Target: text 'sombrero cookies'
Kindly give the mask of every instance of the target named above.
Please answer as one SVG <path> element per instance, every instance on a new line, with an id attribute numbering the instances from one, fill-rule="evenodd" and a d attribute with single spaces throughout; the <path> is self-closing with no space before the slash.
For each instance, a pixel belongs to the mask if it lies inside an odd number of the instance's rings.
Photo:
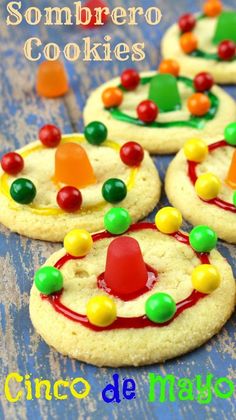
<path id="1" fill-rule="evenodd" d="M 182 220 L 180 212 L 174 208 L 168 207 L 160 210 L 156 215 L 155 224 L 146 222 L 131 225 L 127 223 L 129 215 L 125 209 L 112 208 L 105 216 L 104 221 L 106 230 L 91 236 L 87 231 L 73 230 L 67 234 L 64 241 L 65 248 L 52 255 L 41 269 L 36 272 L 30 298 L 30 314 L 34 327 L 47 343 L 63 354 L 73 358 L 100 366 L 144 365 L 163 361 L 180 355 L 200 346 L 220 330 L 232 313 L 235 301 L 235 283 L 231 269 L 226 260 L 214 249 L 217 239 L 215 232 L 207 226 L 199 226 L 191 231 L 190 236 L 179 230 Z"/>
<path id="2" fill-rule="evenodd" d="M 84 135 L 75 133 L 61 136 L 60 131 L 54 126 L 46 126 L 41 129 L 39 137 L 41 141 L 34 142 L 14 153 L 8 153 L 2 159 L 2 169 L 0 173 L 0 202 L 1 206 L 0 221 L 13 231 L 33 238 L 54 241 L 62 241 L 66 233 L 73 228 L 85 228 L 90 231 L 97 231 L 103 228 L 103 217 L 105 212 L 114 206 L 125 205 L 134 221 L 141 219 L 147 215 L 155 206 L 159 199 L 160 193 L 160 180 L 156 169 L 150 157 L 139 144 L 131 142 L 120 145 L 114 141 L 107 140 L 107 129 L 101 122 L 93 122 L 85 128 Z"/>

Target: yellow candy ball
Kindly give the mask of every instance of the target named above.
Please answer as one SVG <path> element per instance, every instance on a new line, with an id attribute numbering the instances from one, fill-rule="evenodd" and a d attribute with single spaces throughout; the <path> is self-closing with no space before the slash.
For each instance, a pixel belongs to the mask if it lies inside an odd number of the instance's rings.
<path id="1" fill-rule="evenodd" d="M 91 298 L 87 304 L 87 316 L 91 324 L 92 324 L 99 327 L 106 327 L 110 325 L 115 321 L 117 316 L 116 305 L 114 301 L 110 298 L 106 296 L 95 296 Z"/>
<path id="2" fill-rule="evenodd" d="M 195 289 L 200 292 L 206 294 L 212 293 L 213 291 L 219 287 L 220 283 L 220 274 L 218 270 L 215 266 L 208 264 L 203 264 L 198 266 L 193 270 L 192 275 L 192 282 L 194 289 Z"/>
<path id="3" fill-rule="evenodd" d="M 91 236 L 90 233 L 83 229 L 74 229 L 67 234 L 64 239 L 64 246 L 66 250 L 67 253 L 75 257 L 82 257 L 88 254 L 91 249 L 93 245 L 93 241 Z"/>
<path id="4" fill-rule="evenodd" d="M 207 173 L 199 176 L 195 184 L 195 189 L 198 196 L 204 200 L 210 200 L 215 198 L 218 196 L 221 186 L 221 182 L 218 177 L 213 174 L 209 173 Z"/>
<path id="5" fill-rule="evenodd" d="M 170 234 L 174 233 L 178 231 L 182 223 L 182 216 L 179 210 L 175 208 L 171 207 L 165 207 L 158 211 L 155 218 L 155 223 L 159 231 L 163 233 Z"/>
<path id="6" fill-rule="evenodd" d="M 199 163 L 203 161 L 207 155 L 208 153 L 208 147 L 203 140 L 199 139 L 190 139 L 185 143 L 184 148 L 184 153 L 187 159 L 191 161 Z"/>

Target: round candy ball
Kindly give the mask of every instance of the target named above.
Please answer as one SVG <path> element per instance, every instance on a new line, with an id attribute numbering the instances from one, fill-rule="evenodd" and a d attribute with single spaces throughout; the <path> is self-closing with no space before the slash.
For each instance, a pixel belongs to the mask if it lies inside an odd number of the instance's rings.
<path id="1" fill-rule="evenodd" d="M 85 137 L 88 142 L 93 145 L 99 145 L 104 142 L 107 138 L 108 132 L 107 127 L 101 122 L 97 121 L 93 121 L 86 126 L 84 132 Z"/>
<path id="2" fill-rule="evenodd" d="M 34 184 L 29 179 L 23 178 L 19 178 L 12 183 L 10 190 L 10 194 L 13 200 L 20 204 L 28 204 L 32 203 L 36 195 L 36 188 Z"/>
<path id="3" fill-rule="evenodd" d="M 191 32 L 194 28 L 196 24 L 196 20 L 194 15 L 189 13 L 190 14 L 185 14 L 180 17 L 178 21 L 179 29 L 180 27 L 181 32 L 185 33 L 186 32 Z"/>
<path id="4" fill-rule="evenodd" d="M 190 139 L 185 143 L 184 148 L 184 153 L 186 157 L 189 161 L 191 161 L 199 163 L 203 161 L 206 157 L 208 153 L 208 147 L 204 141 L 200 139 Z"/>
<path id="5" fill-rule="evenodd" d="M 76 188 L 71 186 L 65 186 L 58 192 L 57 197 L 57 202 L 60 208 L 65 211 L 71 213 L 69 212 L 74 212 L 78 211 L 81 207 L 82 203 L 82 195 L 80 191 Z"/>
<path id="6" fill-rule="evenodd" d="M 3 171 L 9 174 L 10 175 L 16 175 L 23 170 L 24 166 L 24 161 L 21 155 L 15 152 L 11 152 L 6 154 L 2 157 L 1 164 Z"/>
<path id="7" fill-rule="evenodd" d="M 128 230 L 131 224 L 131 218 L 127 210 L 123 208 L 116 207 L 111 209 L 105 214 L 104 219 L 104 223 L 106 230 L 112 234 L 117 235 L 118 235 L 122 234 Z"/>
<path id="8" fill-rule="evenodd" d="M 34 278 L 34 282 L 36 287 L 42 294 L 47 295 L 57 292 L 61 290 L 63 286 L 63 276 L 61 272 L 57 269 L 53 267 L 49 266 L 45 266 L 37 271 L 35 274 Z"/>
<path id="9" fill-rule="evenodd" d="M 132 69 L 128 69 L 124 71 L 123 70 L 121 77 L 121 83 L 124 88 L 129 91 L 135 90 L 139 84 L 140 82 L 140 76 L 138 72 L 136 70 Z"/>
<path id="10" fill-rule="evenodd" d="M 218 47 L 218 54 L 220 59 L 226 61 L 233 59 L 236 53 L 236 45 L 234 42 L 229 40 L 225 40 L 220 43 Z"/>
<path id="11" fill-rule="evenodd" d="M 209 0 L 205 2 L 203 6 L 203 11 L 206 16 L 211 17 L 215 17 L 219 15 L 222 11 L 223 7 L 221 1 L 215 0 Z"/>
<path id="12" fill-rule="evenodd" d="M 102 94 L 102 100 L 105 107 L 105 108 L 109 108 L 118 107 L 120 106 L 123 100 L 123 94 L 122 90 L 117 87 L 111 87 L 106 89 L 105 89 Z"/>
<path id="13" fill-rule="evenodd" d="M 195 188 L 196 192 L 200 198 L 207 201 L 207 200 L 211 200 L 217 197 L 220 191 L 221 186 L 221 182 L 218 177 L 213 174 L 209 173 L 207 173 L 199 176 L 195 184 Z"/>
<path id="14" fill-rule="evenodd" d="M 145 307 L 146 316 L 152 321 L 156 323 L 164 323 L 172 319 L 176 312 L 176 304 L 172 297 L 168 294 L 164 293 L 157 293 L 148 298 L 146 302 Z"/>
<path id="15" fill-rule="evenodd" d="M 196 75 L 194 79 L 194 86 L 196 91 L 199 92 L 203 92 L 208 91 L 212 88 L 214 84 L 214 80 L 211 74 L 207 72 L 201 72 Z"/>
<path id="16" fill-rule="evenodd" d="M 207 226 L 201 225 L 199 225 L 192 229 L 190 233 L 189 238 L 190 244 L 195 251 L 200 252 L 209 252 L 216 247 L 217 241 L 217 236 L 214 230 Z"/>
<path id="17" fill-rule="evenodd" d="M 236 122 L 233 122 L 226 126 L 224 133 L 225 139 L 227 143 L 233 146 L 236 146 Z"/>
<path id="18" fill-rule="evenodd" d="M 206 294 L 211 293 L 220 286 L 220 274 L 218 270 L 215 266 L 208 264 L 203 264 L 198 266 L 193 270 L 193 271 L 191 276 L 194 289 L 202 293 Z"/>
<path id="19" fill-rule="evenodd" d="M 122 162 L 131 167 L 139 166 L 143 160 L 144 158 L 144 151 L 143 147 L 139 144 L 135 142 L 127 142 L 121 147 L 120 151 L 120 155 Z"/>
<path id="20" fill-rule="evenodd" d="M 236 208 L 236 190 L 233 194 L 233 203 Z"/>
<path id="21" fill-rule="evenodd" d="M 94 296 L 88 301 L 86 311 L 89 322 L 94 325 L 100 327 L 106 327 L 110 325 L 116 320 L 117 314 L 116 305 L 114 301 L 110 298 L 106 296 Z"/>
<path id="22" fill-rule="evenodd" d="M 165 207 L 163 208 L 157 212 L 155 219 L 155 223 L 158 230 L 163 233 L 168 234 L 172 234 L 176 232 L 180 229 L 182 222 L 182 216 L 179 210 L 175 208 L 171 207 Z"/>
<path id="23" fill-rule="evenodd" d="M 102 193 L 103 197 L 107 202 L 112 203 L 117 203 L 121 201 L 126 197 L 127 193 L 127 189 L 126 185 L 121 179 L 115 178 L 111 178 L 104 183 L 102 189 Z"/>
<path id="24" fill-rule="evenodd" d="M 93 240 L 89 232 L 88 232 L 84 229 L 74 229 L 71 231 L 65 236 L 64 241 L 64 245 L 66 252 L 70 255 L 74 257 L 83 257 L 88 254 L 91 249 L 93 245 Z"/>
<path id="25" fill-rule="evenodd" d="M 180 71 L 180 67 L 177 61 L 172 59 L 166 59 L 162 61 L 159 67 L 159 72 L 163 74 L 170 74 L 176 77 L 178 76 Z"/>
<path id="26" fill-rule="evenodd" d="M 61 140 L 61 132 L 58 127 L 57 127 L 53 125 L 46 125 L 42 127 L 39 132 L 39 138 L 42 144 L 47 147 L 50 148 L 54 148 L 58 146 Z"/>
<path id="27" fill-rule="evenodd" d="M 196 50 L 198 46 L 198 41 L 195 35 L 191 32 L 187 32 L 180 36 L 180 44 L 183 51 L 187 54 L 189 54 Z"/>
<path id="28" fill-rule="evenodd" d="M 195 93 L 189 97 L 187 102 L 188 108 L 191 114 L 199 117 L 204 115 L 207 114 L 211 106 L 211 102 L 207 95 L 206 95 L 202 93 Z"/>
<path id="29" fill-rule="evenodd" d="M 144 100 L 138 105 L 137 110 L 137 114 L 139 119 L 145 123 L 151 123 L 155 121 L 158 115 L 158 113 L 159 111 L 157 106 L 153 101 L 149 100 Z"/>

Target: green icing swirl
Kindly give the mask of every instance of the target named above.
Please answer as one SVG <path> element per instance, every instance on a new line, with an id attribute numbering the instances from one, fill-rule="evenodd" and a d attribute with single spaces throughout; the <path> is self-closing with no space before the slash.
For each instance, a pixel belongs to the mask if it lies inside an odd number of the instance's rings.
<path id="1" fill-rule="evenodd" d="M 206 94 L 209 98 L 211 102 L 211 107 L 208 113 L 202 117 L 190 116 L 189 120 L 185 121 L 179 121 L 161 122 L 155 121 L 151 123 L 147 124 L 143 122 L 137 118 L 129 116 L 123 112 L 118 108 L 114 108 L 106 109 L 111 114 L 114 119 L 125 122 L 135 125 L 156 128 L 184 127 L 190 127 L 198 129 L 202 129 L 207 121 L 214 119 L 219 107 L 219 101 L 218 97 L 211 92 L 206 92 Z M 177 80 L 184 83 L 187 86 L 191 88 L 195 91 L 192 79 L 182 76 L 178 76 Z M 141 78 L 140 85 L 145 85 L 149 83 L 154 76 L 150 76 Z M 126 91 L 120 84 L 119 88 Z"/>

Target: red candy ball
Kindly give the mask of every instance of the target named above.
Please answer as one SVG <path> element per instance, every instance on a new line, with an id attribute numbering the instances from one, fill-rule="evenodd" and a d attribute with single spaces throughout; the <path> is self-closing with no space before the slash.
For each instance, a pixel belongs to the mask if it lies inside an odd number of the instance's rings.
<path id="1" fill-rule="evenodd" d="M 58 127 L 57 127 L 53 125 L 46 125 L 42 127 L 39 132 L 39 138 L 43 145 L 50 148 L 54 148 L 58 146 L 61 140 L 61 132 Z"/>
<path id="2" fill-rule="evenodd" d="M 158 113 L 158 108 L 154 102 L 150 100 L 144 100 L 139 104 L 137 108 L 137 112 L 138 118 L 142 121 L 146 123 L 150 123 L 154 121 L 157 117 Z"/>
<path id="3" fill-rule="evenodd" d="M 22 156 L 17 153 L 13 152 L 11 152 L 6 154 L 2 157 L 1 164 L 3 171 L 9 174 L 10 175 L 15 175 L 22 171 L 24 167 L 24 161 L 22 157 Z"/>
<path id="4" fill-rule="evenodd" d="M 122 161 L 127 165 L 132 167 L 137 166 L 139 166 L 142 161 L 144 157 L 144 151 L 141 145 L 135 142 L 127 142 L 121 147 L 120 152 L 120 156 Z"/>
<path id="5" fill-rule="evenodd" d="M 211 74 L 206 72 L 201 72 L 195 76 L 194 81 L 195 90 L 198 92 L 202 92 L 209 91 L 212 87 L 214 84 L 214 80 Z"/>
<path id="6" fill-rule="evenodd" d="M 60 208 L 67 212 L 75 212 L 80 209 L 80 208 L 82 204 L 82 195 L 81 193 L 77 188 L 69 186 L 65 186 L 67 187 L 64 187 L 58 192 L 57 197 L 57 202 Z"/>
<path id="7" fill-rule="evenodd" d="M 139 74 L 136 70 L 132 69 L 128 69 L 124 71 L 123 72 L 121 76 L 121 83 L 124 88 L 131 91 L 136 89 L 140 82 L 140 78 Z"/>
<path id="8" fill-rule="evenodd" d="M 236 47 L 235 43 L 229 40 L 225 40 L 220 43 L 218 47 L 218 54 L 221 59 L 226 61 L 230 60 L 235 57 L 236 51 Z"/>
<path id="9" fill-rule="evenodd" d="M 185 14 L 180 17 L 178 22 L 180 30 L 184 33 L 187 32 L 191 32 L 194 28 L 196 24 L 196 20 L 194 16 L 195 15 L 189 14 Z"/>

